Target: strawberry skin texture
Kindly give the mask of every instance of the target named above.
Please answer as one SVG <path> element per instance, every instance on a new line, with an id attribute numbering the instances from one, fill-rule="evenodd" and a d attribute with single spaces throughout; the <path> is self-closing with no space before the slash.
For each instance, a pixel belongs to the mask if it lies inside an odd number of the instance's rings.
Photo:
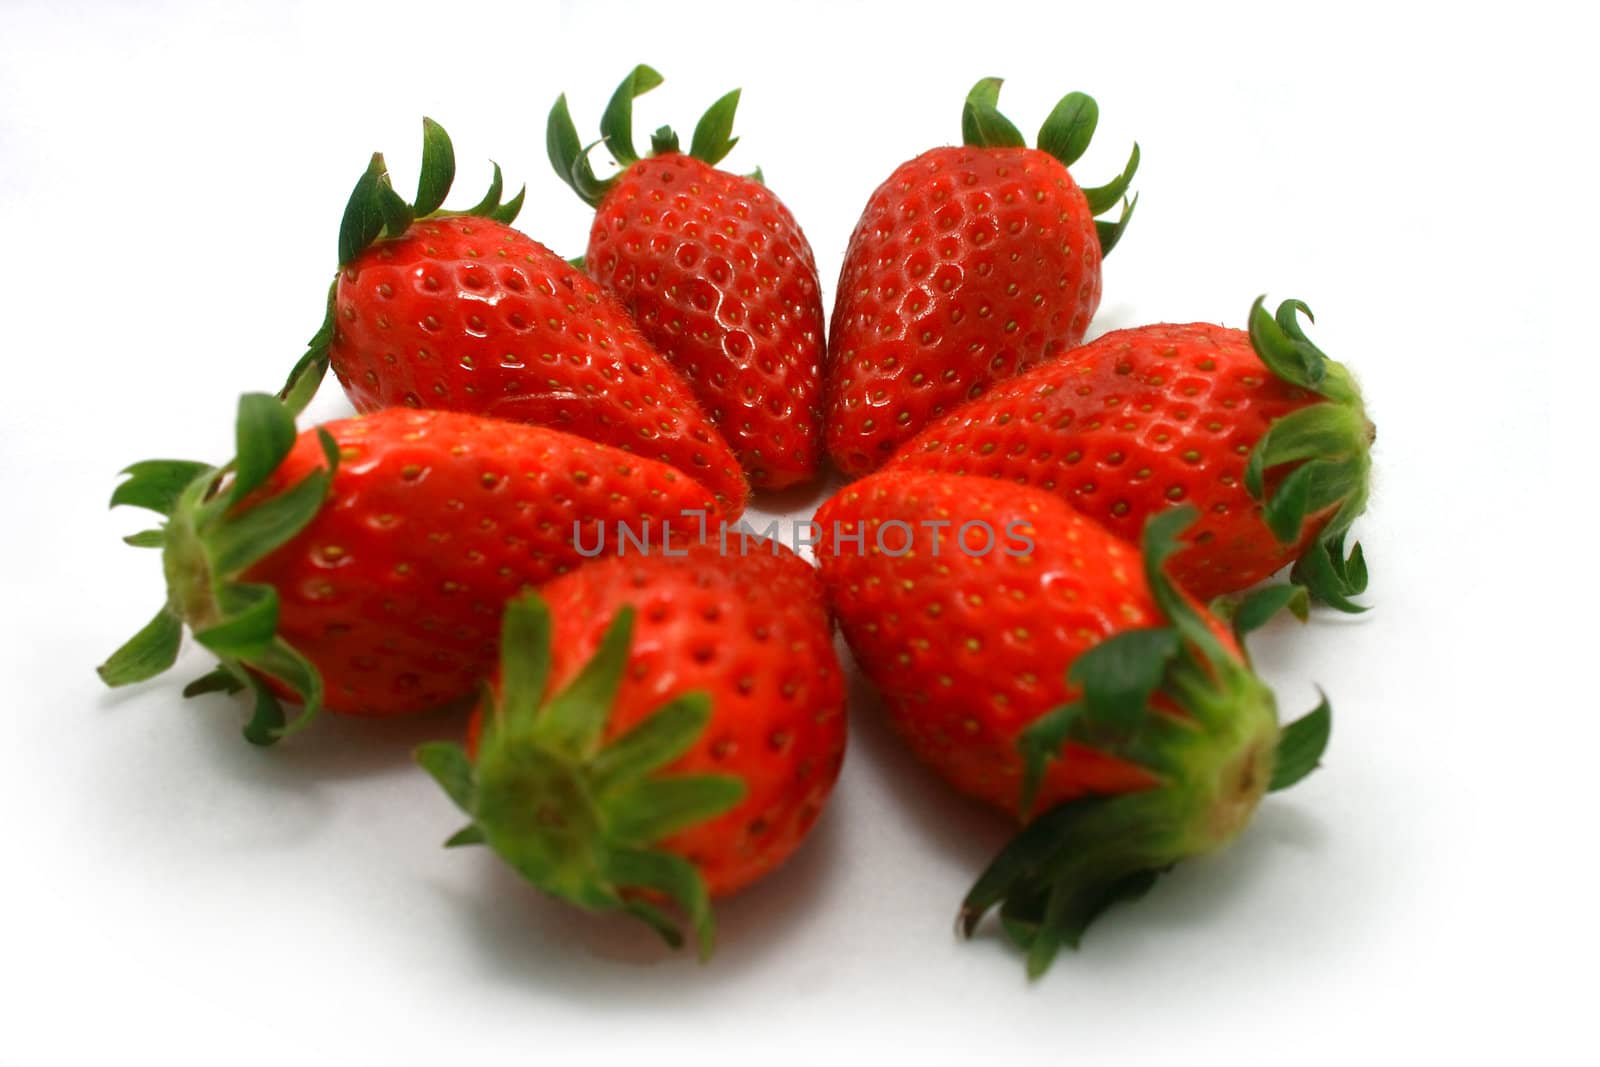
<path id="1" fill-rule="evenodd" d="M 895 457 L 890 468 L 987 477 L 1052 492 L 1126 541 L 1136 544 L 1148 517 L 1164 509 L 1189 504 L 1200 512 L 1198 521 L 1184 536 L 1190 545 L 1171 559 L 1168 572 L 1179 585 L 1201 600 L 1244 588 L 1267 578 L 1302 555 L 1336 508 L 1309 518 L 1295 543 L 1279 543 L 1262 519 L 1262 506 L 1244 487 L 1244 469 L 1251 452 L 1274 421 L 1322 399 L 1273 375 L 1258 357 L 1246 332 L 1204 323 L 1154 325 L 1113 332 L 997 387 L 924 430 Z M 1274 486 L 1274 472 L 1267 471 L 1267 488 Z"/>
<path id="2" fill-rule="evenodd" d="M 726 813 L 665 838 L 658 846 L 694 862 L 713 897 L 730 893 L 764 876 L 790 855 L 813 826 L 837 779 L 846 746 L 845 692 L 829 619 L 815 570 L 785 547 L 752 542 L 749 554 L 720 556 L 712 545 L 695 547 L 684 558 L 657 555 L 601 558 L 547 584 L 541 591 L 554 621 L 549 692 L 560 692 L 599 649 L 604 631 L 624 604 L 637 611 L 632 648 L 604 735 L 608 743 L 642 722 L 667 701 L 698 689 L 711 695 L 713 716 L 691 749 L 664 770 L 666 774 L 732 774 L 745 781 L 746 797 Z M 474 751 L 481 718 L 473 716 L 468 749 Z"/>
<path id="3" fill-rule="evenodd" d="M 506 599 L 570 570 L 584 559 L 573 545 L 575 520 L 582 524 L 581 545 L 596 544 L 595 525 L 677 520 L 691 537 L 697 526 L 680 511 L 714 507 L 710 492 L 677 469 L 549 429 L 451 412 L 387 409 L 368 416 L 325 424 L 342 454 L 325 504 L 303 531 L 246 571 L 243 581 L 274 586 L 282 602 L 277 632 L 321 670 L 329 711 L 383 717 L 420 712 L 468 698 L 494 669 L 501 614 Z M 316 433 L 307 430 L 267 483 L 245 505 L 270 497 L 324 464 Z"/>
<path id="4" fill-rule="evenodd" d="M 1082 191 L 1060 161 L 1036 149 L 953 147 L 932 150 L 902 165 L 873 194 L 847 248 L 830 329 L 827 446 L 835 465 L 851 475 L 874 469 L 927 423 L 1004 380 L 1080 344 L 1101 298 L 1101 250 L 1093 215 Z"/>
<path id="5" fill-rule="evenodd" d="M 699 402 L 733 448 L 753 487 L 778 490 L 816 477 L 822 453 L 824 324 L 820 287 L 812 250 L 790 211 L 758 181 L 722 171 L 688 155 L 670 152 L 631 164 L 601 202 L 591 230 L 586 259 L 587 270 L 631 312 L 644 336 L 688 379 Z"/>
<path id="6" fill-rule="evenodd" d="M 551 427 L 670 464 L 700 480 L 723 501 L 722 511 L 734 517 L 743 509 L 748 489 L 731 450 L 697 405 L 687 384 L 636 330 L 626 312 L 594 282 L 544 246 L 507 226 L 485 218 L 444 216 L 416 221 L 399 237 L 378 241 L 341 269 L 335 289 L 334 330 L 329 349 L 329 363 L 358 412 L 403 407 L 459 411 Z"/>
<path id="7" fill-rule="evenodd" d="M 1145 581 L 1140 553 L 1048 493 L 983 480 L 912 471 L 883 471 L 842 490 L 819 510 L 821 574 L 831 607 L 858 662 L 883 698 L 891 722 L 915 754 L 960 791 L 1017 816 L 1023 767 L 1017 737 L 1031 722 L 1080 695 L 1065 677 L 1075 658 L 1111 635 L 1164 622 Z M 1155 782 L 1149 770 L 1073 742 L 1048 766 L 1034 811 L 1086 794 L 1111 794 L 1143 789 Z M 911 551 L 899 556 L 875 550 L 879 527 L 893 519 L 910 525 Z M 980 554 L 986 538 L 977 527 L 969 531 L 966 552 L 957 541 L 957 529 L 965 522 L 986 522 L 995 532 L 995 549 Z M 1012 522 L 1034 542 L 1028 555 L 1007 555 Z M 897 526 L 883 532 L 887 548 L 899 552 L 909 532 Z M 863 555 L 841 537 L 866 536 Z M 951 523 L 937 531 L 923 523 Z"/>

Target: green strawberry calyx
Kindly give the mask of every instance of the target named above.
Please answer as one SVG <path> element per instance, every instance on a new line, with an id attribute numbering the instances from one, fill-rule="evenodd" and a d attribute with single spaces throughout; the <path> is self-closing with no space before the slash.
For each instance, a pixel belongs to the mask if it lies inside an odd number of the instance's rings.
<path id="1" fill-rule="evenodd" d="M 318 431 L 326 463 L 284 490 L 260 500 L 257 493 L 288 454 L 297 439 L 293 417 L 280 401 L 263 393 L 242 396 L 236 428 L 237 456 L 222 468 L 185 460 L 156 460 L 134 464 L 122 472 L 129 477 L 115 489 L 110 504 L 142 507 L 165 517 L 164 525 L 126 538 L 131 545 L 161 549 L 169 596 L 153 619 L 97 669 L 102 681 L 114 687 L 145 681 L 175 664 L 186 624 L 198 643 L 219 657 L 219 667 L 184 688 L 185 696 L 250 689 L 255 695 L 255 710 L 243 730 L 247 741 L 268 745 L 308 725 L 322 708 L 323 683 L 315 666 L 277 634 L 280 598 L 273 587 L 241 580 L 250 567 L 291 539 L 312 520 L 326 500 L 340 455 L 327 431 Z M 301 714 L 289 722 L 272 687 L 272 679 L 293 692 L 302 704 Z"/>
<path id="2" fill-rule="evenodd" d="M 1042 124 L 1037 137 L 1037 149 L 1055 157 L 1063 166 L 1071 168 L 1089 147 L 1098 123 L 1098 105 L 1092 97 L 1075 91 L 1061 98 Z M 968 93 L 962 115 L 963 144 L 972 147 L 1007 148 L 1028 148 L 1019 129 L 997 109 L 1003 78 L 989 77 L 980 79 Z M 1136 142 L 1123 171 L 1105 185 L 1081 188 L 1093 216 L 1100 216 L 1120 203 L 1121 210 L 1117 220 L 1097 220 L 1096 226 L 1102 257 L 1109 255 L 1124 233 L 1136 207 L 1138 196 L 1126 196 L 1140 162 L 1140 149 Z"/>
<path id="3" fill-rule="evenodd" d="M 664 79 L 655 69 L 641 63 L 629 72 L 611 98 L 600 120 L 600 139 L 584 145 L 571 116 L 565 93 L 558 97 L 547 119 L 547 153 L 556 172 L 588 206 L 597 208 L 622 174 L 600 180 L 588 160 L 593 149 L 603 143 L 622 172 L 641 160 L 633 139 L 633 100 L 663 83 Z M 701 117 L 693 132 L 689 155 L 713 167 L 720 163 L 740 140 L 731 133 L 741 93 L 737 88 L 717 99 Z M 651 157 L 681 151 L 679 136 L 669 126 L 661 126 L 651 136 Z M 749 176 L 759 182 L 763 180 L 759 169 Z"/>
<path id="4" fill-rule="evenodd" d="M 964 899 L 957 925 L 969 937 L 987 912 L 998 905 L 1004 931 L 1026 951 L 1030 978 L 1044 973 L 1064 945 L 1075 948 L 1088 925 L 1111 904 L 1145 893 L 1163 871 L 1185 858 L 1217 850 L 1232 840 L 1247 825 L 1264 793 L 1292 786 L 1317 766 L 1328 738 L 1332 712 L 1326 700 L 1303 718 L 1280 730 L 1273 694 L 1165 575 L 1165 563 L 1181 546 L 1180 533 L 1196 517 L 1191 507 L 1160 513 L 1146 525 L 1143 550 L 1148 584 L 1169 625 L 1125 631 L 1104 641 L 1076 659 L 1067 680 L 1082 695 L 1029 724 L 1017 741 L 1025 766 L 1020 811 L 1030 813 L 1046 769 L 1070 741 L 1145 767 L 1156 780 L 1151 788 L 1120 795 L 1086 797 L 1065 802 L 1037 816 L 997 854 Z"/>
<path id="5" fill-rule="evenodd" d="M 338 241 L 338 263 L 341 271 L 380 239 L 401 236 L 418 219 L 452 216 L 483 217 L 509 226 L 516 219 L 525 200 L 526 186 L 503 204 L 504 178 L 499 164 L 492 162 L 493 174 L 488 191 L 476 205 L 461 211 L 445 210 L 442 206 L 454 182 L 456 163 L 452 142 L 442 126 L 424 116 L 422 157 L 415 200 L 408 202 L 394 189 L 383 155 L 375 152 L 350 194 L 340 226 Z M 336 282 L 330 286 L 323 323 L 308 344 L 307 350 L 292 370 L 278 396 L 296 416 L 311 402 L 329 366 L 329 349 L 335 328 L 334 301 Z"/>
<path id="6" fill-rule="evenodd" d="M 658 905 L 666 900 L 681 910 L 693 929 L 701 958 L 709 957 L 714 939 L 714 924 L 704 879 L 691 861 L 655 845 L 663 838 L 732 809 L 745 795 L 745 782 L 738 776 L 658 773 L 692 747 L 711 718 L 711 697 L 699 690 L 670 699 L 633 728 L 608 742 L 603 739 L 631 648 L 634 608 L 625 605 L 610 623 L 595 654 L 564 689 L 546 697 L 551 664 L 552 623 L 547 605 L 535 592 L 510 602 L 503 617 L 499 684 L 486 690 L 480 707 L 481 731 L 474 757 L 460 744 L 441 742 L 420 746 L 415 757 L 472 821 L 445 845 L 485 844 L 528 881 L 550 895 L 592 912 L 623 912 L 642 920 L 675 948 L 684 941 L 678 923 Z"/>
<path id="7" fill-rule="evenodd" d="M 1316 540 L 1293 566 L 1290 580 L 1306 588 L 1313 599 L 1350 613 L 1367 610 L 1349 599 L 1366 591 L 1367 569 L 1361 546 L 1356 543 L 1347 555 L 1343 544 L 1351 526 L 1367 506 L 1371 471 L 1370 449 L 1376 430 L 1366 414 L 1360 390 L 1346 367 L 1323 354 L 1306 336 L 1298 315 L 1313 321 L 1311 310 L 1300 300 L 1283 300 L 1274 316 L 1265 310 L 1265 296 L 1253 303 L 1248 320 L 1251 343 L 1264 364 L 1281 380 L 1322 399 L 1275 421 L 1250 454 L 1245 471 L 1245 488 L 1263 504 L 1263 518 L 1279 542 L 1291 544 L 1299 539 L 1307 519 L 1332 511 Z M 1293 467 L 1269 492 L 1266 472 Z"/>

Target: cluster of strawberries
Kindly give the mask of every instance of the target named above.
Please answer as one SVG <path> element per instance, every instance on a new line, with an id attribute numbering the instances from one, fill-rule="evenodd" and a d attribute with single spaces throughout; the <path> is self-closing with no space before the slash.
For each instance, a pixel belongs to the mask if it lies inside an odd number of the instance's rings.
<path id="1" fill-rule="evenodd" d="M 161 551 L 170 595 L 153 620 L 99 669 L 111 686 L 149 679 L 174 664 L 184 626 L 221 664 L 183 691 L 253 694 L 246 738 L 267 745 L 303 728 L 319 711 L 386 718 L 478 702 L 463 743 L 425 744 L 417 757 L 469 819 L 450 845 L 485 844 L 540 889 L 586 909 L 629 912 L 677 945 L 686 925 L 706 953 L 713 937 L 709 899 L 760 879 L 794 850 L 817 819 L 841 768 L 847 729 L 835 622 L 910 748 L 959 789 L 1016 816 L 1024 826 L 976 882 L 960 913 L 967 933 L 994 906 L 1036 975 L 1110 903 L 1141 893 L 1172 863 L 1230 841 L 1267 791 L 1291 784 L 1315 767 L 1328 736 L 1327 705 L 1284 728 L 1238 637 L 1285 607 L 1303 616 L 1311 599 L 1348 611 L 1366 583 L 1364 559 L 1343 541 L 1366 502 L 1373 429 L 1351 376 L 1307 340 L 1299 302 L 1251 307 L 1246 332 L 1205 324 L 1147 326 L 1082 343 L 1101 296 L 1101 263 L 1128 224 L 1138 148 L 1112 182 L 1083 189 L 1069 173 L 1097 126 L 1095 101 L 1070 93 L 1049 113 L 1033 149 L 997 108 L 1000 80 L 979 81 L 964 103 L 962 146 L 928 150 L 874 190 L 847 249 L 828 337 L 813 254 L 794 218 L 760 178 L 724 172 L 738 92 L 718 100 L 695 127 L 688 152 L 665 126 L 641 158 L 631 135 L 633 100 L 662 80 L 642 65 L 620 85 L 599 126 L 619 173 L 598 179 L 562 97 L 548 118 L 548 152 L 560 176 L 596 210 L 585 260 L 570 263 L 512 227 L 523 196 L 504 202 L 501 172 L 476 207 L 444 211 L 455 162 L 445 131 L 427 119 L 417 195 L 407 203 L 376 155 L 350 195 L 325 322 L 280 394 L 241 398 L 235 458 L 223 466 L 168 460 L 134 464 L 111 500 L 158 512 L 164 524 L 126 539 Z M 815 481 L 826 457 L 851 479 L 808 523 L 819 567 L 779 543 L 730 532 L 751 494 Z M 297 432 L 295 422 L 330 367 L 361 416 Z M 1290 582 L 1251 589 L 1291 563 Z"/>

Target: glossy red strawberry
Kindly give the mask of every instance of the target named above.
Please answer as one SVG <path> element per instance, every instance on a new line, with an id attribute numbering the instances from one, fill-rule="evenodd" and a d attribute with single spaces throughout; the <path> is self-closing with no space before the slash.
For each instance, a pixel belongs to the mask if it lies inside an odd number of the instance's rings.
<path id="1" fill-rule="evenodd" d="M 759 178 L 733 174 L 715 167 L 738 140 L 730 136 L 739 91 L 721 97 L 698 122 L 688 153 L 681 151 L 677 135 L 664 126 L 652 136 L 650 154 L 640 159 L 633 145 L 632 99 L 662 83 L 658 72 L 639 65 L 616 91 L 599 125 L 608 150 L 623 170 L 602 182 L 594 176 L 563 96 L 549 115 L 548 150 L 558 173 L 596 211 L 586 254 L 586 269 L 631 311 L 644 334 L 690 382 L 699 401 L 735 451 L 754 488 L 777 489 L 815 479 L 822 455 L 822 373 L 824 326 L 820 287 L 812 251 L 793 215 Z"/>
<path id="2" fill-rule="evenodd" d="M 748 495 L 745 480 L 724 440 L 703 414 L 685 381 L 640 334 L 624 309 L 592 280 L 547 248 L 510 227 L 523 195 L 500 207 L 500 171 L 485 201 L 465 214 L 438 212 L 453 177 L 454 156 L 444 131 L 426 119 L 422 177 L 415 205 L 408 205 L 393 191 L 379 155 L 353 191 L 340 237 L 340 265 L 327 321 L 284 393 L 298 412 L 329 364 L 359 412 L 399 406 L 468 412 L 551 427 L 673 465 L 701 481 L 721 499 L 725 513 L 737 517 Z"/>
<path id="3" fill-rule="evenodd" d="M 190 692 L 254 686 L 259 706 L 246 736 L 262 744 L 285 732 L 277 695 L 304 703 L 303 722 L 319 709 L 376 717 L 417 712 L 466 699 L 494 666 L 500 616 L 507 599 L 570 569 L 597 548 L 606 525 L 681 522 L 686 539 L 697 527 L 682 511 L 714 507 L 709 491 L 675 468 L 553 430 L 458 413 L 389 409 L 296 435 L 291 415 L 272 397 L 252 395 L 241 400 L 237 459 L 223 470 L 176 460 L 135 464 L 111 502 L 146 507 L 168 517 L 164 527 L 133 539 L 162 549 L 169 600 L 149 625 L 100 669 L 113 686 L 150 678 L 173 664 L 184 624 L 223 665 Z"/>
<path id="4" fill-rule="evenodd" d="M 1109 901 L 1147 885 L 1174 861 L 1223 846 L 1245 826 L 1265 790 L 1290 784 L 1314 766 L 1327 732 L 1327 709 L 1281 732 L 1272 693 L 1250 670 L 1233 638 L 1166 579 L 1163 568 L 1191 511 L 1162 512 L 1149 526 L 1142 554 L 1046 492 L 987 480 L 911 471 L 884 471 L 844 489 L 820 509 L 822 574 L 832 607 L 861 668 L 883 696 L 890 719 L 918 756 L 959 789 L 1022 818 L 1044 811 L 998 858 L 970 895 L 962 916 L 968 933 L 987 908 L 1002 902 L 1009 932 L 1030 949 L 1030 970 L 1037 974 Z"/>
<path id="5" fill-rule="evenodd" d="M 1081 190 L 1067 169 L 1087 148 L 1099 116 L 1094 100 L 1078 92 L 1061 99 L 1040 130 L 1037 149 L 1027 148 L 1020 134 L 996 109 L 1001 79 L 980 80 L 967 99 L 963 119 L 964 146 L 934 149 L 902 165 L 873 193 L 849 243 L 838 285 L 829 339 L 827 448 L 835 464 L 849 474 L 872 471 L 924 425 L 1001 381 L 1080 344 L 1101 297 L 1101 261 L 1120 237 L 1134 206 L 1126 202 L 1118 222 L 1096 222 L 1095 216 L 1122 201 L 1140 160 L 1137 145 L 1124 172 L 1105 186 Z"/>
<path id="6" fill-rule="evenodd" d="M 821 569 L 833 608 L 864 672 L 883 695 L 891 720 L 917 755 L 963 792 L 1017 815 L 1024 768 L 1016 741 L 1027 724 L 1070 698 L 1065 668 L 1082 653 L 1121 630 L 1159 625 L 1160 611 L 1146 587 L 1137 547 L 1113 537 L 1044 493 L 938 474 L 886 471 L 843 489 L 819 509 Z M 1053 764 L 1038 793 L 1042 808 L 1090 792 L 1118 792 L 1141 788 L 1153 781 L 1144 768 L 1077 745 L 1066 758 Z"/>
<path id="7" fill-rule="evenodd" d="M 768 542 L 751 545 L 749 555 L 721 555 L 713 544 L 690 549 L 682 558 L 658 554 L 596 560 L 511 605 L 506 616 L 500 678 L 473 724 L 467 748 L 451 744 L 425 745 L 418 757 L 474 821 L 451 843 L 484 842 L 537 887 L 588 910 L 623 910 L 644 919 L 676 945 L 678 926 L 655 906 L 668 900 L 686 912 L 706 953 L 712 930 L 707 897 L 729 893 L 765 875 L 790 855 L 813 825 L 839 772 L 846 740 L 843 681 L 815 571 L 792 553 Z"/>
<path id="8" fill-rule="evenodd" d="M 1200 518 L 1186 533 L 1187 546 L 1170 562 L 1171 577 L 1201 599 L 1249 587 L 1294 562 L 1296 578 L 1320 598 L 1347 610 L 1359 610 L 1347 598 L 1365 588 L 1365 564 L 1358 545 L 1347 560 L 1342 541 L 1367 502 L 1373 429 L 1352 376 L 1308 341 L 1295 316 L 1305 305 L 1287 300 L 1273 319 L 1259 299 L 1249 313 L 1249 332 L 1202 323 L 1155 325 L 1116 331 L 1002 384 L 929 426 L 894 457 L 889 468 L 977 475 L 1051 491 L 1128 542 L 1136 542 L 1152 514 L 1177 506 L 1194 506 Z"/>

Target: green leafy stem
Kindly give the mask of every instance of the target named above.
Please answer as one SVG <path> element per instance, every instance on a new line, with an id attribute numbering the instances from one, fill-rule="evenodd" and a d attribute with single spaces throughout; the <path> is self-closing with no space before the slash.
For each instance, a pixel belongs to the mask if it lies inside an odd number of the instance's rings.
<path id="1" fill-rule="evenodd" d="M 666 836 L 726 812 L 745 797 L 744 780 L 730 775 L 665 775 L 658 773 L 685 753 L 703 732 L 712 714 L 710 697 L 700 690 L 672 698 L 631 729 L 607 743 L 603 740 L 628 658 L 634 622 L 633 607 L 624 606 L 609 625 L 597 651 L 567 686 L 545 700 L 551 667 L 552 622 L 547 605 L 533 592 L 509 603 L 502 624 L 499 687 L 486 692 L 481 705 L 482 729 L 475 761 L 460 744 L 441 742 L 420 746 L 415 757 L 472 821 L 445 842 L 448 847 L 484 843 L 532 884 L 548 894 L 589 911 L 626 913 L 646 923 L 674 948 L 684 941 L 678 923 L 657 904 L 668 900 L 686 915 L 703 959 L 713 950 L 714 926 L 707 890 L 699 870 L 683 856 L 653 846 Z"/>
<path id="2" fill-rule="evenodd" d="M 1080 697 L 1036 719 L 1018 738 L 1024 769 L 1019 811 L 1030 814 L 1048 767 L 1071 741 L 1147 768 L 1157 780 L 1152 788 L 1118 796 L 1093 796 L 1065 802 L 1038 816 L 1004 847 L 972 887 L 961 907 L 958 928 L 969 937 L 987 912 L 998 905 L 1004 930 L 1026 950 L 1029 975 L 1042 975 L 1063 947 L 1076 947 L 1087 926 L 1111 904 L 1140 895 L 1178 860 L 1222 847 L 1245 826 L 1264 792 L 1290 787 L 1317 767 L 1330 732 L 1331 710 L 1326 700 L 1303 718 L 1280 730 L 1273 694 L 1165 575 L 1165 562 L 1181 547 L 1180 534 L 1196 515 L 1187 507 L 1158 514 L 1147 523 L 1143 544 L 1147 581 L 1168 625 L 1125 631 L 1096 645 L 1071 664 L 1067 678 Z M 1251 609 L 1257 615 L 1271 606 L 1264 600 Z"/>
<path id="3" fill-rule="evenodd" d="M 1280 379 L 1322 399 L 1276 420 L 1253 448 L 1245 470 L 1245 488 L 1263 504 L 1263 516 L 1270 530 L 1282 544 L 1297 542 L 1308 519 L 1334 509 L 1317 538 L 1291 569 L 1291 580 L 1307 589 L 1313 599 L 1349 613 L 1364 610 L 1350 598 L 1366 591 L 1367 566 L 1359 543 L 1346 554 L 1344 543 L 1351 525 L 1367 506 L 1371 473 L 1370 447 L 1376 431 L 1367 417 L 1359 388 L 1346 368 L 1323 353 L 1307 338 L 1298 316 L 1312 320 L 1311 310 L 1300 300 L 1283 300 L 1274 316 L 1265 309 L 1265 296 L 1253 303 L 1248 320 L 1251 343 L 1267 368 Z M 1290 469 L 1269 494 L 1266 484 L 1266 473 L 1276 468 Z"/>
<path id="4" fill-rule="evenodd" d="M 1063 96 L 1043 122 L 1037 137 L 1037 147 L 1070 168 L 1088 150 L 1098 123 L 1098 105 L 1092 97 L 1078 91 Z M 962 117 L 963 143 L 975 147 L 1028 147 L 1019 129 L 997 109 L 1003 78 L 989 77 L 978 80 L 964 102 Z M 1137 205 L 1137 194 L 1130 200 L 1127 194 L 1140 162 L 1140 149 L 1136 142 L 1123 171 L 1106 184 L 1082 189 L 1093 215 L 1099 216 L 1121 203 L 1121 211 L 1117 220 L 1097 220 L 1096 225 L 1102 257 L 1110 254 L 1123 235 Z"/>
<path id="5" fill-rule="evenodd" d="M 625 169 L 640 160 L 633 138 L 633 101 L 663 83 L 663 77 L 654 69 L 641 63 L 628 73 L 611 98 L 600 120 L 600 138 L 586 145 L 582 142 L 570 113 L 565 93 L 559 96 L 548 115 L 546 137 L 547 154 L 556 172 L 588 206 L 597 207 L 621 175 L 599 180 L 588 159 L 594 148 L 603 143 L 618 166 Z M 713 167 L 722 161 L 739 140 L 731 134 L 741 91 L 736 88 L 715 101 L 701 117 L 693 132 L 689 155 Z M 651 136 L 651 155 L 659 155 L 680 151 L 680 139 L 670 126 L 661 126 Z M 760 170 L 749 176 L 760 182 Z"/>
<path id="6" fill-rule="evenodd" d="M 338 234 L 338 264 L 342 269 L 381 238 L 402 236 L 418 218 L 457 216 L 483 217 L 509 226 L 516 219 L 525 201 L 526 186 L 502 204 L 504 181 L 499 163 L 492 163 L 493 174 L 488 191 L 478 203 L 464 211 L 446 211 L 442 206 L 454 182 L 456 169 L 454 147 L 444 128 L 426 116 L 423 120 L 423 148 L 416 197 L 409 203 L 395 190 L 382 154 L 375 152 L 350 193 Z M 312 400 L 328 369 L 329 351 L 334 329 L 334 282 L 329 290 L 324 320 L 278 394 L 293 415 L 298 415 Z"/>
<path id="7" fill-rule="evenodd" d="M 323 681 L 311 662 L 277 633 L 281 605 L 276 588 L 240 579 L 253 565 L 294 537 L 314 518 L 326 500 L 339 459 L 337 446 L 325 430 L 316 430 L 325 463 L 284 490 L 261 499 L 253 499 L 296 444 L 294 417 L 281 401 L 260 393 L 241 397 L 236 426 L 236 457 L 222 469 L 186 460 L 150 460 L 129 466 L 110 503 L 144 508 L 164 517 L 163 525 L 126 539 L 135 546 L 161 548 L 168 598 L 150 622 L 97 668 L 102 681 L 113 688 L 143 681 L 167 671 L 176 661 L 185 624 L 200 644 L 219 657 L 219 667 L 184 688 L 185 696 L 250 689 L 255 695 L 254 711 L 244 729 L 245 738 L 259 746 L 273 743 L 310 723 L 322 707 Z M 303 706 L 295 720 L 288 720 L 269 678 L 291 689 Z"/>

